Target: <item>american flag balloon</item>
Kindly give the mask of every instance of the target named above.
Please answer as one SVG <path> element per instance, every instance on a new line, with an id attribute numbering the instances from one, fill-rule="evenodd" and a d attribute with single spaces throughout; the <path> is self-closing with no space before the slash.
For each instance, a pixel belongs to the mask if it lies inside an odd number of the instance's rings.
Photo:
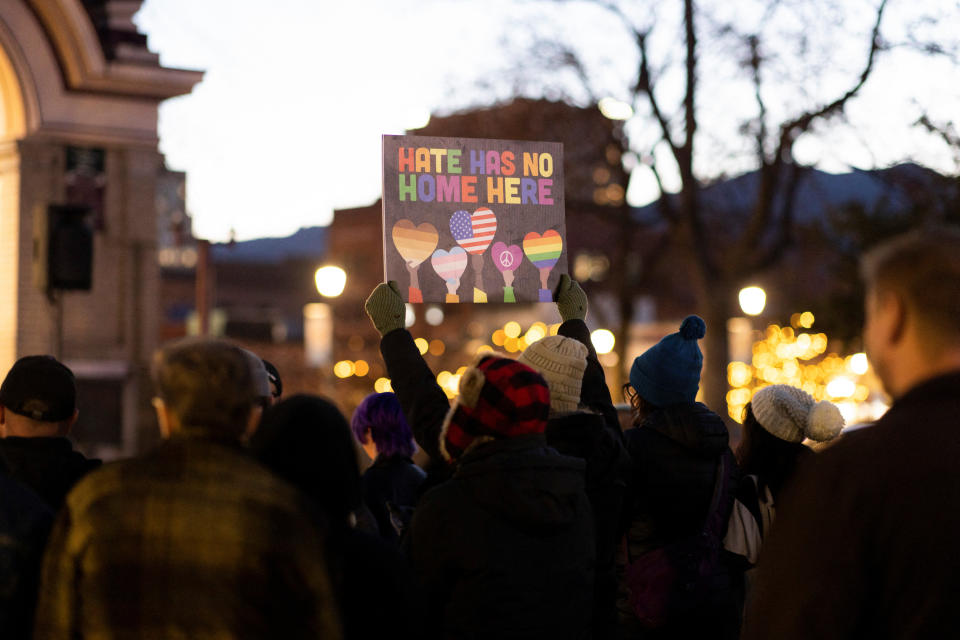
<path id="1" fill-rule="evenodd" d="M 478 255 L 483 254 L 492 241 L 497 229 L 497 220 L 493 211 L 485 207 L 481 207 L 471 214 L 464 210 L 454 212 L 450 220 L 450 229 L 454 239 L 470 254 Z"/>

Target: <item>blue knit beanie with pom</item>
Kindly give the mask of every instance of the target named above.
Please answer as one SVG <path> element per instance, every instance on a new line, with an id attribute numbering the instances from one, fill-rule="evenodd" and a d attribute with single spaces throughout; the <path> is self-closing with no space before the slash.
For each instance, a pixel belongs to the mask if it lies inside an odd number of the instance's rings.
<path id="1" fill-rule="evenodd" d="M 705 322 L 699 316 L 691 315 L 684 319 L 678 332 L 667 336 L 634 360 L 630 374 L 630 384 L 643 399 L 657 407 L 694 403 L 699 386 L 703 357 L 697 341 L 705 336 L 706 328 Z"/>

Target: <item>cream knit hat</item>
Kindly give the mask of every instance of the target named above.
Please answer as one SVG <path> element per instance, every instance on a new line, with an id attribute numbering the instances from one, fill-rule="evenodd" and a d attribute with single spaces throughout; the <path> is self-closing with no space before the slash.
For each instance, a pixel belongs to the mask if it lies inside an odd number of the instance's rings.
<path id="1" fill-rule="evenodd" d="M 756 392 L 751 401 L 753 414 L 761 426 L 774 436 L 788 442 L 802 442 L 806 437 L 821 443 L 830 440 L 839 435 L 844 425 L 844 420 L 838 408 L 828 401 L 816 402 L 811 395 L 799 388 L 787 385 L 778 384 L 765 387 Z"/>
<path id="2" fill-rule="evenodd" d="M 586 346 L 577 340 L 562 336 L 557 335 L 546 337 L 528 346 L 517 360 L 539 372 L 547 381 L 550 393 L 550 410 L 555 413 L 566 413 L 576 411 L 579 403 L 588 350 Z"/>

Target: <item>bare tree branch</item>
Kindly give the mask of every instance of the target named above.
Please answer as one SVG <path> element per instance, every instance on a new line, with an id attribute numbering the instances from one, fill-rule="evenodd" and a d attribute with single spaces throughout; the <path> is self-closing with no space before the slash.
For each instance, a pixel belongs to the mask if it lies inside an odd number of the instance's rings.
<path id="1" fill-rule="evenodd" d="M 762 165 L 767 165 L 767 156 L 765 146 L 768 133 L 766 123 L 767 109 L 762 96 L 761 68 L 762 60 L 760 52 L 759 39 L 758 35 L 750 35 L 747 39 L 750 55 L 748 63 L 751 71 L 751 76 L 754 88 L 754 96 L 758 107 L 756 139 L 757 155 Z"/>
<path id="2" fill-rule="evenodd" d="M 881 0 L 871 34 L 871 41 L 866 64 L 856 83 L 842 95 L 833 101 L 815 110 L 805 113 L 781 126 L 781 136 L 778 151 L 782 153 L 790 150 L 797 135 L 809 129 L 812 123 L 818 119 L 828 117 L 842 110 L 850 99 L 857 95 L 873 71 L 877 53 L 882 49 L 882 41 L 880 35 L 880 28 L 883 16 L 888 0 Z"/>
<path id="3" fill-rule="evenodd" d="M 635 93 L 646 95 L 652 114 L 660 126 L 662 138 L 670 148 L 674 158 L 679 158 L 679 149 L 672 136 L 670 124 L 660 107 L 659 102 L 656 96 L 649 68 L 649 63 L 647 43 L 647 33 L 636 33 L 635 35 L 640 57 L 637 82 L 635 88 Z"/>
<path id="4" fill-rule="evenodd" d="M 955 130 L 952 122 L 941 124 L 934 123 L 927 114 L 924 114 L 913 124 L 921 126 L 929 132 L 938 136 L 951 147 L 960 147 L 960 137 Z"/>
<path id="5" fill-rule="evenodd" d="M 685 128 L 684 142 L 678 149 L 674 148 L 674 154 L 678 164 L 682 187 L 681 196 L 683 217 L 687 225 L 695 257 L 705 278 L 709 278 L 717 273 L 706 238 L 700 206 L 700 188 L 693 170 L 693 158 L 694 144 L 697 126 L 696 102 L 697 80 L 697 40 L 695 18 L 694 0 L 684 0 L 684 23 L 686 47 L 686 58 L 685 62 L 686 84 L 683 105 Z"/>
<path id="6" fill-rule="evenodd" d="M 786 169 L 789 173 L 784 188 L 783 212 L 774 238 L 767 247 L 756 254 L 751 264 L 747 267 L 746 271 L 737 275 L 742 276 L 769 268 L 779 260 L 782 254 L 792 243 L 793 230 L 796 205 L 796 196 L 800 182 L 807 172 L 807 168 L 791 162 Z"/>
<path id="7" fill-rule="evenodd" d="M 808 131 L 816 121 L 842 112 L 847 102 L 857 95 L 872 73 L 877 54 L 882 48 L 880 28 L 884 11 L 888 0 L 881 0 L 871 32 L 871 39 L 866 64 L 853 86 L 835 100 L 814 110 L 805 113 L 781 125 L 779 139 L 775 154 L 770 163 L 764 162 L 760 171 L 761 182 L 755 208 L 750 220 L 737 243 L 737 249 L 732 255 L 732 271 L 741 272 L 747 267 L 746 257 L 750 255 L 750 250 L 758 245 L 771 224 L 775 199 L 785 164 L 791 161 L 793 145 L 799 134 Z M 783 236 L 782 227 L 777 234 Z M 782 218 L 780 222 L 781 228 L 784 223 Z"/>
<path id="8" fill-rule="evenodd" d="M 661 216 L 667 220 L 672 226 L 676 226 L 680 220 L 672 201 L 670 200 L 669 195 L 664 186 L 661 174 L 657 168 L 655 162 L 651 162 L 649 166 L 657 184 L 660 195 L 658 201 L 658 210 Z"/>

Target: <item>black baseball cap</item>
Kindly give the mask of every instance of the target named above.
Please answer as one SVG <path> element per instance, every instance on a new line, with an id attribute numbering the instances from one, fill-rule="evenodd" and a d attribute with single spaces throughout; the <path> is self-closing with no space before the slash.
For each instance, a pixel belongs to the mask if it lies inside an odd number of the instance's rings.
<path id="1" fill-rule="evenodd" d="M 0 386 L 0 404 L 14 413 L 42 422 L 58 422 L 69 419 L 75 413 L 77 391 L 75 377 L 71 370 L 50 355 L 31 355 L 17 360 Z"/>

